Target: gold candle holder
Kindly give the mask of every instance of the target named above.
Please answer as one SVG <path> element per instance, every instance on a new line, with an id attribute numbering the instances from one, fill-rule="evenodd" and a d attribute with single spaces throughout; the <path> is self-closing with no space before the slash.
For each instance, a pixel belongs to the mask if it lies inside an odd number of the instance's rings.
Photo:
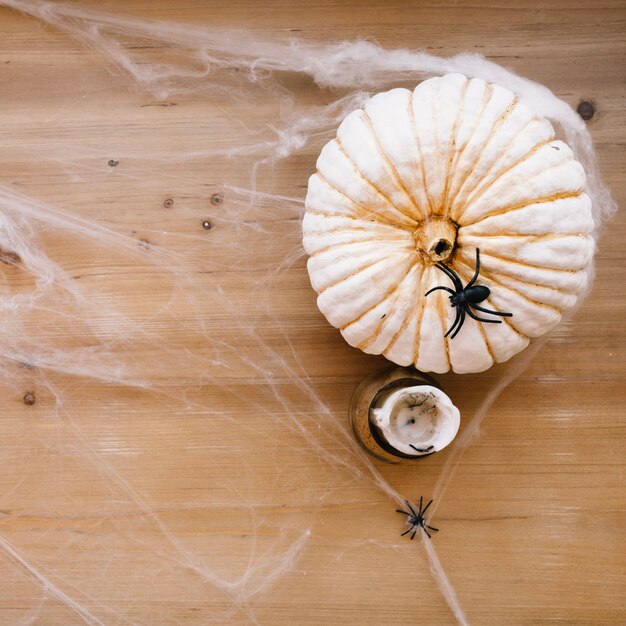
<path id="1" fill-rule="evenodd" d="M 359 442 L 372 455 L 382 460 L 392 463 L 412 462 L 442 449 L 450 443 L 458 431 L 460 420 L 460 413 L 441 388 L 431 377 L 412 368 L 396 367 L 372 374 L 360 383 L 353 395 L 350 403 L 349 414 L 353 430 Z"/>

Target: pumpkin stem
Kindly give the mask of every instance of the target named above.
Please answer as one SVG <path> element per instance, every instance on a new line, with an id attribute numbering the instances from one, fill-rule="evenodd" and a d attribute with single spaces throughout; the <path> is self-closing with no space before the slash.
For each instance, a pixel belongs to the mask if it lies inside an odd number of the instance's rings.
<path id="1" fill-rule="evenodd" d="M 416 242 L 416 246 L 420 252 L 434 263 L 445 261 L 451 256 L 455 248 L 457 233 L 457 225 L 449 218 L 437 216 L 433 216 L 419 224 L 415 232 Z"/>

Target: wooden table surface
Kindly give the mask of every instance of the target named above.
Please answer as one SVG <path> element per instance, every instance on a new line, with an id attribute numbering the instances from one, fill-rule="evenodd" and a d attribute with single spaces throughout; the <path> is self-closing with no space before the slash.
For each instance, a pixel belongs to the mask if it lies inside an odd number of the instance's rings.
<path id="1" fill-rule="evenodd" d="M 211 155 L 211 146 L 240 145 L 276 113 L 275 103 L 259 108 L 208 93 L 179 93 L 162 101 L 132 85 L 123 72 L 68 34 L 5 7 L 0 9 L 0 178 L 4 187 L 129 236 L 123 241 L 35 224 L 34 250 L 39 246 L 88 297 L 81 310 L 67 292 L 49 292 L 25 268 L 6 259 L 0 267 L 2 378 L 0 421 L 0 624 L 449 624 L 455 620 L 434 580 L 422 544 L 401 539 L 402 523 L 389 496 L 374 485 L 369 472 L 342 440 L 349 397 L 360 380 L 387 362 L 351 349 L 318 313 L 302 256 L 266 284 L 269 268 L 298 246 L 298 205 L 287 204 L 273 212 L 271 201 L 247 213 L 241 195 L 221 184 L 249 186 L 252 156 L 230 159 Z M 460 459 L 431 522 L 441 529 L 432 544 L 471 624 L 626 624 L 625 466 L 626 218 L 618 213 L 600 241 L 594 290 L 572 321 L 558 331 L 489 411 L 479 437 Z M 546 85 L 575 108 L 584 99 L 597 109 L 588 122 L 604 177 L 619 204 L 624 204 L 626 4 L 620 1 L 428 2 L 330 2 L 158 0 L 83 0 L 75 6 L 199 26 L 245 28 L 268 37 L 297 36 L 316 43 L 365 37 L 387 47 L 419 48 L 443 56 L 471 50 Z M 409 499 L 432 493 L 448 456 L 447 450 L 410 467 L 374 463 L 386 481 Z M 260 188 L 301 199 L 319 145 L 261 172 Z M 468 418 L 500 371 L 495 369 L 481 376 L 438 376 Z M 320 91 L 306 79 L 292 79 L 289 88 L 304 102 L 317 102 Z M 44 289 L 39 308 L 11 310 L 9 298 L 33 296 Z M 149 61 L 172 61 L 172 49 L 151 45 Z M 306 375 L 315 397 L 296 383 Z M 296 379 L 287 375 L 283 359 L 296 369 Z M 327 417 L 315 400 L 322 400 L 333 413 Z"/>

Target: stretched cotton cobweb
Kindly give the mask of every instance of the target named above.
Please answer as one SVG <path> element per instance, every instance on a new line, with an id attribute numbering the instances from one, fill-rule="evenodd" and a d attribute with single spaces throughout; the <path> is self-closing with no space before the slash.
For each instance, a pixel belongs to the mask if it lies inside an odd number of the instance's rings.
<path id="1" fill-rule="evenodd" d="M 527 105 L 553 121 L 586 169 L 597 229 L 613 214 L 614 206 L 599 177 L 589 134 L 578 116 L 547 89 L 473 54 L 443 59 L 421 52 L 385 49 L 365 41 L 322 44 L 264 38 L 253 33 L 154 21 L 92 11 L 73 4 L 2 0 L 0 5 L 26 13 L 57 29 L 54 36 L 70 50 L 86 50 L 72 76 L 65 67 L 18 79 L 42 97 L 29 115 L 7 109 L 3 115 L 4 181 L 0 189 L 1 367 L 8 413 L 3 430 L 3 509 L 32 524 L 10 526 L 0 534 L 6 594 L 31 587 L 33 605 L 16 611 L 16 619 L 102 624 L 169 621 L 275 623 L 270 605 L 297 596 L 308 575 L 340 597 L 342 585 L 329 579 L 340 568 L 372 569 L 370 559 L 383 554 L 388 562 L 371 573 L 372 587 L 409 574 L 411 595 L 435 582 L 459 624 L 467 621 L 456 592 L 438 558 L 435 543 L 423 541 L 425 552 L 400 544 L 393 506 L 423 494 L 436 499 L 430 511 L 454 510 L 446 494 L 465 449 L 478 438 L 481 422 L 499 395 L 523 370 L 541 345 L 539 341 L 509 364 L 479 376 L 446 378 L 446 387 L 462 410 L 464 426 L 446 460 L 417 468 L 387 468 L 374 463 L 357 445 L 347 427 L 346 406 L 352 390 L 367 373 L 386 364 L 348 348 L 317 312 L 306 274 L 299 234 L 307 172 L 342 118 L 373 93 L 454 70 L 513 89 Z M 20 404 L 26 382 L 36 400 L 33 422 L 23 423 Z M 389 504 L 388 526 L 371 526 L 371 509 L 378 500 Z M 158 601 L 175 603 L 181 599 L 201 607 L 195 617 L 181 601 L 179 613 L 159 614 Z M 383 594 L 369 593 L 371 619 L 384 615 Z M 89 118 L 106 129 L 107 142 L 85 134 Z M 146 577 L 147 585 L 119 588 L 120 580 Z M 74 477 L 88 477 L 93 487 L 84 494 Z M 153 107 L 169 107 L 167 116 L 146 113 Z M 47 518 L 38 535 L 31 526 Z"/>

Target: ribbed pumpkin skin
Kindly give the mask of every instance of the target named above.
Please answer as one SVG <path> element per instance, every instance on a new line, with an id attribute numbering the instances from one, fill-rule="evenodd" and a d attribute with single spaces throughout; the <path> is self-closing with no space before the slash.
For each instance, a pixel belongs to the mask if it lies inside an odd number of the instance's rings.
<path id="1" fill-rule="evenodd" d="M 303 244 L 309 256 L 308 270 L 320 310 L 351 345 L 373 354 L 382 354 L 399 365 L 414 365 L 421 371 L 469 373 L 486 370 L 495 362 L 504 362 L 559 322 L 563 310 L 573 306 L 588 277 L 586 271 L 593 255 L 591 200 L 583 191 L 586 175 L 567 145 L 556 139 L 550 122 L 536 116 L 507 89 L 454 73 L 422 82 L 415 90 L 397 89 L 378 94 L 343 120 L 334 139 L 324 147 L 317 161 L 317 172 L 310 177 L 303 226 Z M 468 316 L 456 338 L 443 337 L 456 316 L 445 291 L 424 294 L 438 284 L 453 288 L 450 280 L 436 267 L 431 246 L 444 231 L 454 246 L 445 261 L 467 284 L 474 271 L 476 248 L 480 249 L 481 271 L 478 283 L 491 289 L 491 296 L 480 306 L 514 314 L 499 324 L 479 323 Z"/>

